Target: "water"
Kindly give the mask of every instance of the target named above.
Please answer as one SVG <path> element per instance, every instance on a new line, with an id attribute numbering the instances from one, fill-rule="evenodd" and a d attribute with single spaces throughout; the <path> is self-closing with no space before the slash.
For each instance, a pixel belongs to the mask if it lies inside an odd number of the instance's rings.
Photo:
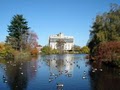
<path id="1" fill-rule="evenodd" d="M 89 64 L 87 59 L 85 59 L 86 54 L 66 54 L 64 55 L 52 55 L 40 56 L 37 58 L 33 58 L 30 60 L 22 61 L 24 60 L 19 61 L 3 62 L 0 63 L 0 90 L 120 90 L 120 70 L 118 69 L 114 69 L 106 67 L 101 65 L 95 64 Z M 63 85 L 64 86 L 59 86 L 59 85 Z"/>

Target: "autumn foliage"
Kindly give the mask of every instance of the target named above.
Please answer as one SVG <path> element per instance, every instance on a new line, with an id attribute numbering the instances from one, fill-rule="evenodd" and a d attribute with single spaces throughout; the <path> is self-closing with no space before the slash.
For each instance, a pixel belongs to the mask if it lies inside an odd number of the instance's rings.
<path id="1" fill-rule="evenodd" d="M 109 62 L 115 62 L 119 67 L 120 65 L 120 6 L 116 4 L 112 4 L 109 11 L 102 14 L 101 15 L 97 15 L 95 20 L 90 31 L 90 38 L 88 42 L 88 46 L 90 49 L 90 59 L 93 60 L 97 60 Z"/>
<path id="2" fill-rule="evenodd" d="M 111 61 L 109 62 L 114 61 L 120 61 L 120 41 L 113 41 L 109 42 L 104 42 L 99 44 L 97 50 L 96 58 L 99 60 L 106 61 Z"/>
<path id="3" fill-rule="evenodd" d="M 37 55 L 39 53 L 37 48 L 33 48 L 31 51 L 31 55 Z"/>

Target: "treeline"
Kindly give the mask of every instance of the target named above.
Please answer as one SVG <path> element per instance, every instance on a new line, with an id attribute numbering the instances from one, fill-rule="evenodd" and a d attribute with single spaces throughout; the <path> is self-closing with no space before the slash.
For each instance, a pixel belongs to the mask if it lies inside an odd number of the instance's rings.
<path id="1" fill-rule="evenodd" d="M 89 54 L 90 48 L 89 50 L 88 46 L 85 46 L 81 47 L 77 45 L 74 45 L 73 49 L 72 47 L 72 51 L 73 53 L 84 54 Z"/>
<path id="2" fill-rule="evenodd" d="M 92 26 L 92 30 L 90 32 L 90 38 L 88 44 L 89 49 L 90 47 L 90 59 L 97 60 L 104 62 L 108 62 L 113 63 L 114 61 L 114 65 L 119 66 L 120 66 L 120 6 L 116 4 L 112 4 L 109 11 L 104 13 L 100 15 L 97 15 L 95 20 Z"/>
<path id="3" fill-rule="evenodd" d="M 41 49 L 41 53 L 44 54 L 49 54 L 47 55 L 52 54 L 67 54 L 65 53 L 69 54 L 67 53 L 72 54 L 83 54 L 81 53 L 88 54 L 89 53 L 89 49 L 88 46 L 85 46 L 81 48 L 80 46 L 76 45 L 75 45 L 70 49 L 72 50 L 65 50 L 64 45 L 65 47 L 66 41 L 65 43 L 64 39 L 58 39 L 56 42 L 56 49 L 53 49 L 48 45 L 49 46 L 45 46 Z"/>
<path id="4" fill-rule="evenodd" d="M 66 53 L 73 54 L 89 54 L 89 48 L 86 46 L 85 46 L 81 48 L 79 47 L 81 46 L 73 45 L 75 46 L 71 49 L 73 50 L 65 51 L 67 50 L 62 50 L 62 53 L 61 53 L 61 49 L 60 51 L 58 47 L 58 49 L 53 49 L 49 46 L 45 46 L 41 49 L 41 53 L 44 54 L 48 54 L 46 55 L 53 54 L 66 54 Z M 64 48 L 60 48 L 62 49 Z"/>
<path id="5" fill-rule="evenodd" d="M 25 56 L 33 54 L 37 54 L 38 52 L 36 46 L 38 45 L 37 40 L 38 38 L 36 33 L 30 30 L 30 26 L 29 28 L 28 23 L 26 20 L 23 16 L 24 15 L 14 15 L 10 23 L 10 25 L 8 25 L 8 30 L 7 28 L 8 34 L 8 36 L 6 36 L 6 40 L 5 43 L 0 43 L 0 57 L 6 58 L 10 58 L 10 57 L 14 58 L 15 56 L 19 56 L 19 54 L 23 54 L 21 56 L 25 55 L 23 56 Z"/>

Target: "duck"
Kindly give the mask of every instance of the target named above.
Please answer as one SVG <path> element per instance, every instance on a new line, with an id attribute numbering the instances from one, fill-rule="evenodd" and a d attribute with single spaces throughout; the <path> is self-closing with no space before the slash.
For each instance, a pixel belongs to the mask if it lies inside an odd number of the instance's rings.
<path id="1" fill-rule="evenodd" d="M 23 75 L 23 72 L 21 72 L 21 75 Z"/>
<path id="2" fill-rule="evenodd" d="M 86 79 L 86 77 L 84 76 L 81 78 Z"/>
<path id="3" fill-rule="evenodd" d="M 33 65 L 32 67 L 34 68 L 36 66 Z"/>
<path id="4" fill-rule="evenodd" d="M 92 72 L 95 72 L 95 70 L 92 70 Z"/>
<path id="5" fill-rule="evenodd" d="M 65 70 L 65 73 L 68 73 L 68 70 Z"/>
<path id="6" fill-rule="evenodd" d="M 86 71 L 84 71 L 84 74 L 86 74 Z"/>
<path id="7" fill-rule="evenodd" d="M 20 70 L 23 68 L 19 67 Z"/>
<path id="8" fill-rule="evenodd" d="M 100 69 L 101 73 L 103 70 L 104 69 Z"/>
<path id="9" fill-rule="evenodd" d="M 38 70 L 35 69 L 34 71 L 36 72 Z"/>
<path id="10" fill-rule="evenodd" d="M 68 74 L 68 77 L 72 77 L 72 74 Z"/>
<path id="11" fill-rule="evenodd" d="M 6 79 L 4 75 L 3 74 L 3 79 Z"/>
<path id="12" fill-rule="evenodd" d="M 59 75 L 55 75 L 55 80 L 58 76 Z"/>
<path id="13" fill-rule="evenodd" d="M 55 74 L 51 72 L 50 75 L 50 76 L 54 76 Z"/>
<path id="14" fill-rule="evenodd" d="M 23 65 L 23 63 L 20 64 Z"/>
<path id="15" fill-rule="evenodd" d="M 53 81 L 53 78 L 49 78 L 49 82 Z"/>
<path id="16" fill-rule="evenodd" d="M 97 68 L 93 69 L 96 71 L 97 71 Z"/>
<path id="17" fill-rule="evenodd" d="M 9 81 L 5 80 L 4 82 L 7 83 Z"/>
<path id="18" fill-rule="evenodd" d="M 57 87 L 63 87 L 64 85 L 65 84 L 59 83 L 58 82 Z"/>
<path id="19" fill-rule="evenodd" d="M 77 67 L 80 69 L 80 66 Z"/>

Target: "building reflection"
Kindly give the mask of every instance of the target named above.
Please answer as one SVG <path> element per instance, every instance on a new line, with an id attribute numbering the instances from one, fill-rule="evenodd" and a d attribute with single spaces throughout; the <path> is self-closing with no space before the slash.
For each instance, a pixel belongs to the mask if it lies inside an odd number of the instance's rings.
<path id="1" fill-rule="evenodd" d="M 70 55 L 68 55 L 64 57 L 65 70 L 69 72 L 68 73 L 74 72 L 73 71 L 74 67 L 74 63 L 72 62 L 74 62 L 74 58 L 72 54 L 72 56 Z"/>
<path id="2" fill-rule="evenodd" d="M 72 55 L 67 54 L 65 55 L 60 55 L 62 56 L 54 55 L 50 57 L 47 58 L 50 58 L 46 60 L 48 61 L 46 61 L 49 67 L 50 72 L 56 73 L 69 74 L 71 74 L 73 72 L 74 66 L 74 62 L 73 64 L 74 60 L 74 56 Z M 65 72 L 66 72 L 67 73 L 65 73 Z"/>

